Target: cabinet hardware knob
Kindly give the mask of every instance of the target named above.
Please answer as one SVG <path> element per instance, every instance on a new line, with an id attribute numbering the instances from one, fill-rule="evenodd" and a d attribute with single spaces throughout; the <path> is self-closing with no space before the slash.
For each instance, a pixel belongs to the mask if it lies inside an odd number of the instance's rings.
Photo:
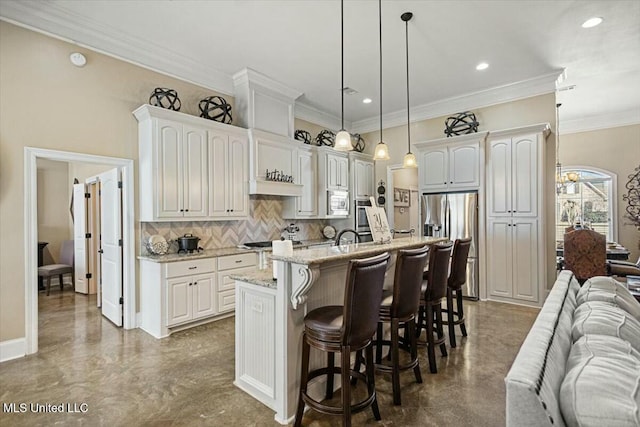
<path id="1" fill-rule="evenodd" d="M 195 285 L 196 285 L 199 283 L 197 282 L 192 283 Z"/>
<path id="2" fill-rule="evenodd" d="M 192 286 L 192 283 L 189 283 L 188 286 Z"/>
<path id="3" fill-rule="evenodd" d="M 180 209 L 180 212 L 184 212 L 184 209 Z"/>
<path id="4" fill-rule="evenodd" d="M 447 185 L 445 184 L 447 184 L 446 180 L 443 184 Z"/>
<path id="5" fill-rule="evenodd" d="M 184 210 L 187 212 L 190 210 L 188 209 Z"/>
<path id="6" fill-rule="evenodd" d="M 453 184 L 453 181 L 450 181 L 450 184 Z"/>
<path id="7" fill-rule="evenodd" d="M 229 211 L 234 212 L 234 210 L 232 209 Z"/>
<path id="8" fill-rule="evenodd" d="M 197 268 L 197 266 L 191 266 L 193 267 L 188 267 L 189 270 L 193 270 Z"/>
<path id="9" fill-rule="evenodd" d="M 236 260 L 235 263 L 240 263 L 243 261 L 241 260 Z"/>

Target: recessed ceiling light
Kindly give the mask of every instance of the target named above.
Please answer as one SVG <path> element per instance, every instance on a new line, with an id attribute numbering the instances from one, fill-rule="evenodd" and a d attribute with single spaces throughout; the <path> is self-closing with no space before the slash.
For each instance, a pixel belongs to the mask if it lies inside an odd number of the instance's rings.
<path id="1" fill-rule="evenodd" d="M 485 62 L 481 62 L 476 66 L 476 70 L 484 70 L 488 68 L 489 66 L 489 64 Z"/>
<path id="2" fill-rule="evenodd" d="M 372 99 L 370 98 L 365 98 L 361 101 L 365 104 L 370 104 L 372 101 Z"/>
<path id="3" fill-rule="evenodd" d="M 603 22 L 603 18 L 599 17 L 593 17 L 587 20 L 582 24 L 582 28 L 591 28 L 596 26 Z"/>

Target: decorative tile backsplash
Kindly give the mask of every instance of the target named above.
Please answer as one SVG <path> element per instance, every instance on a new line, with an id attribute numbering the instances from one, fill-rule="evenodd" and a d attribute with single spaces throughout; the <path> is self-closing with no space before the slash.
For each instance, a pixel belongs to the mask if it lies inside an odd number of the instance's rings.
<path id="1" fill-rule="evenodd" d="M 277 240 L 288 235 L 283 229 L 293 221 L 300 229 L 297 235 L 299 240 L 323 239 L 322 230 L 329 221 L 317 220 L 286 220 L 282 218 L 283 205 L 281 197 L 275 196 L 258 195 L 250 197 L 250 218 L 246 220 L 234 221 L 198 221 L 176 222 L 141 222 L 141 253 L 146 255 L 147 251 L 145 245 L 151 235 L 160 234 L 168 241 L 172 241 L 188 233 L 200 238 L 199 246 L 205 249 L 210 249 L 235 246 L 239 244 L 247 242 Z M 170 245 L 170 252 L 177 252 L 178 248 L 177 243 L 173 241 Z"/>

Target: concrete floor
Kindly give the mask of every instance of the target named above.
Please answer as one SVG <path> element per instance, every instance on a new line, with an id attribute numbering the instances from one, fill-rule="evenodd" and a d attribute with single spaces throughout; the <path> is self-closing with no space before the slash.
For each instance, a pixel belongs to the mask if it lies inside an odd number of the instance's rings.
<path id="1" fill-rule="evenodd" d="M 70 404 L 75 413 L 31 413 L 29 406 L 26 413 L 0 413 L 0 426 L 68 425 L 107 426 L 276 426 L 272 411 L 234 386 L 234 319 L 230 318 L 177 333 L 159 341 L 140 330 L 126 331 L 115 327 L 101 316 L 95 305 L 95 298 L 53 288 L 50 296 L 39 295 L 39 326 L 40 350 L 37 354 L 0 364 L 0 399 L 3 405 L 9 403 Z M 465 301 L 469 338 L 458 340 L 458 348 L 449 350 L 448 358 L 438 357 L 438 374 L 430 374 L 424 348 L 419 352 L 424 384 L 416 384 L 411 371 L 404 371 L 401 380 L 403 406 L 392 405 L 390 376 L 379 373 L 375 375 L 382 421 L 376 423 L 370 410 L 354 415 L 353 425 L 416 426 L 499 426 L 505 424 L 505 389 L 503 379 L 539 310 L 507 304 Z M 339 425 L 341 419 L 308 411 L 303 420 L 304 426 L 322 426 Z"/>

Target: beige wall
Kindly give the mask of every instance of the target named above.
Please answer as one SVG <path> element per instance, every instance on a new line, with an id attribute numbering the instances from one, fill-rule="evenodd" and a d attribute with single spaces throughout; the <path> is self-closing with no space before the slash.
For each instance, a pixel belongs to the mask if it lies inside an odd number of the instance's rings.
<path id="1" fill-rule="evenodd" d="M 38 240 L 48 242 L 44 251 L 46 263 L 58 262 L 61 242 L 72 238 L 72 231 L 70 219 L 70 189 L 73 181 L 69 179 L 69 165 L 65 162 L 52 161 L 40 159 L 37 162 L 37 184 Z"/>
<path id="2" fill-rule="evenodd" d="M 572 165 L 591 166 L 610 171 L 617 175 L 617 209 L 618 239 L 620 243 L 631 251 L 631 260 L 636 261 L 640 255 L 639 245 L 640 241 L 640 232 L 625 218 L 627 202 L 623 200 L 623 195 L 627 193 L 625 185 L 636 167 L 640 166 L 640 125 L 634 125 L 579 133 L 561 135 L 560 146 L 560 157 L 562 164 L 567 166 Z"/>
<path id="3" fill-rule="evenodd" d="M 168 87 L 178 90 L 184 113 L 197 115 L 199 100 L 217 93 L 125 62 L 0 21 L 0 236 L 0 342 L 25 336 L 24 314 L 24 228 L 23 197 L 24 175 L 24 147 L 28 146 L 137 160 L 137 123 L 131 112 L 149 99 L 149 95 L 155 87 Z M 87 66 L 78 69 L 69 62 L 69 54 L 75 51 L 83 52 L 87 58 Z M 233 105 L 233 98 L 227 95 L 223 96 Z"/>

